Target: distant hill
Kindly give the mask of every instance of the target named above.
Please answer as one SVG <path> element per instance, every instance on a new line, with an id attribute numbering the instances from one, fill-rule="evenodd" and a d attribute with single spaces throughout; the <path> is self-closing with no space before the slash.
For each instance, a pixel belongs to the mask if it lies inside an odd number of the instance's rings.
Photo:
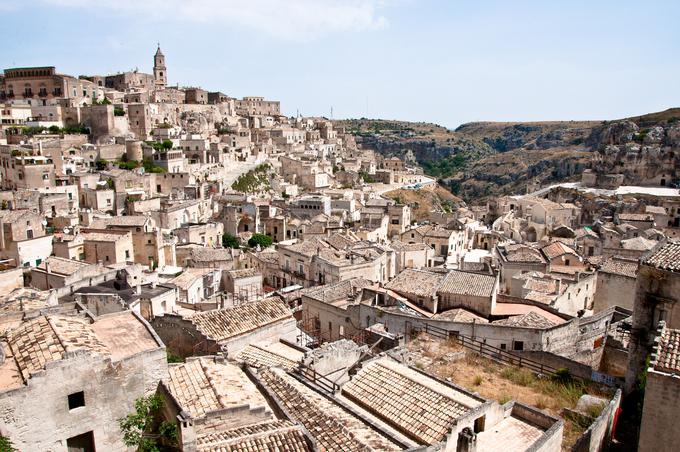
<path id="1" fill-rule="evenodd" d="M 556 182 L 579 179 L 581 171 L 591 166 L 593 152 L 602 152 L 607 145 L 644 142 L 648 131 L 660 128 L 662 137 L 660 142 L 645 143 L 662 149 L 675 148 L 676 123 L 680 124 L 680 107 L 664 111 L 611 121 L 486 122 L 465 123 L 453 131 L 437 124 L 368 119 L 336 121 L 336 125 L 354 134 L 358 143 L 386 155 L 404 157 L 409 149 L 427 174 L 436 177 L 455 194 L 469 202 L 482 202 L 490 196 L 523 192 L 527 185 L 535 181 L 543 185 Z"/>

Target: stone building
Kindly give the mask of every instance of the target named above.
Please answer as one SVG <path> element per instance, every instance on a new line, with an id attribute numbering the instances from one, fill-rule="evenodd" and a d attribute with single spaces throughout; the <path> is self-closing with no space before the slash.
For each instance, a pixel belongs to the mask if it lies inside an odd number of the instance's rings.
<path id="1" fill-rule="evenodd" d="M 634 302 L 634 310 L 629 349 L 629 364 L 626 379 L 626 390 L 629 392 L 633 390 L 639 377 L 645 366 L 645 362 L 650 353 L 658 323 L 663 320 L 668 328 L 675 329 L 680 328 L 680 242 L 670 241 L 656 247 L 642 259 L 638 270 L 637 285 Z"/>
<path id="2" fill-rule="evenodd" d="M 117 421 L 133 410 L 136 399 L 154 392 L 160 380 L 167 377 L 167 366 L 165 348 L 159 338 L 141 317 L 129 310 L 92 319 L 54 315 L 40 316 L 24 322 L 8 332 L 1 344 L 3 353 L 0 362 L 0 404 L 3 408 L 2 434 L 10 438 L 18 450 L 65 452 L 75 450 L 125 450 Z"/>
<path id="3" fill-rule="evenodd" d="M 636 279 L 638 267 L 638 261 L 616 257 L 611 257 L 602 263 L 597 271 L 597 286 L 594 298 L 593 308 L 594 312 L 599 312 L 613 306 L 619 306 L 631 310 L 634 308 L 634 302 L 637 283 Z"/>
<path id="4" fill-rule="evenodd" d="M 0 78 L 0 102 L 12 103 L 16 101 L 25 102 L 31 105 L 52 105 L 59 99 L 68 99 L 71 105 L 80 105 L 90 102 L 98 97 L 97 87 L 90 81 L 56 73 L 55 67 L 49 66 L 47 67 L 33 67 L 5 69 L 4 76 Z"/>
<path id="5" fill-rule="evenodd" d="M 210 354 L 225 352 L 230 356 L 237 353 L 251 343 L 261 341 L 285 339 L 296 342 L 296 322 L 290 310 L 280 298 L 269 297 L 259 301 L 231 308 L 219 309 L 195 313 L 185 316 L 170 314 L 155 318 L 152 323 L 155 330 L 169 349 L 180 357 Z"/>
<path id="6" fill-rule="evenodd" d="M 647 374 L 638 448 L 641 451 L 669 451 L 676 450 L 680 440 L 680 432 L 677 427 L 677 420 L 680 413 L 680 330 L 668 328 L 662 323 L 660 336 L 656 339 Z"/>

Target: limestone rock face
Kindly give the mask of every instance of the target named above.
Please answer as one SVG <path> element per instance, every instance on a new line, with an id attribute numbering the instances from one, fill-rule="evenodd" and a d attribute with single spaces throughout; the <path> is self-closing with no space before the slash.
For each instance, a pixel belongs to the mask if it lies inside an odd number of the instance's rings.
<path id="1" fill-rule="evenodd" d="M 666 132 L 666 140 L 668 145 L 674 147 L 680 147 L 680 125 L 675 125 L 668 128 Z"/>
<path id="2" fill-rule="evenodd" d="M 659 126 L 656 126 L 649 129 L 643 140 L 645 144 L 657 144 L 662 142 L 664 138 L 665 133 L 663 127 Z"/>
<path id="3" fill-rule="evenodd" d="M 602 138 L 602 142 L 608 144 L 624 144 L 633 140 L 636 134 L 639 133 L 639 127 L 634 122 L 626 120 L 615 122 L 608 126 L 604 131 Z"/>

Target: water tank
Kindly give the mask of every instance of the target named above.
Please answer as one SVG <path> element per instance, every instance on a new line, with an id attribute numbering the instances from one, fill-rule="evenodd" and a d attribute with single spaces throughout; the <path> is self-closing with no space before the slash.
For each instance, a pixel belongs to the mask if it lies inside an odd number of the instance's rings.
<path id="1" fill-rule="evenodd" d="M 141 162 L 143 159 L 142 141 L 131 140 L 126 142 L 126 153 L 128 160 L 135 160 Z"/>

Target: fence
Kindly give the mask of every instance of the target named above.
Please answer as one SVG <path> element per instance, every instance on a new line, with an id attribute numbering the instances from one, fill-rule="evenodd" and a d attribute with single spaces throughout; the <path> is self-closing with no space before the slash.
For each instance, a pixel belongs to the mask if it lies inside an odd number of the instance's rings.
<path id="1" fill-rule="evenodd" d="M 340 386 L 331 380 L 315 371 L 315 370 L 302 364 L 301 363 L 294 373 L 306 380 L 312 383 L 324 392 L 330 395 L 334 395 L 340 388 Z"/>
<path id="2" fill-rule="evenodd" d="M 543 374 L 554 375 L 558 373 L 558 369 L 540 362 L 523 357 L 503 349 L 492 346 L 463 335 L 458 335 L 456 339 L 458 343 L 482 356 L 508 364 L 529 369 L 535 372 Z"/>

